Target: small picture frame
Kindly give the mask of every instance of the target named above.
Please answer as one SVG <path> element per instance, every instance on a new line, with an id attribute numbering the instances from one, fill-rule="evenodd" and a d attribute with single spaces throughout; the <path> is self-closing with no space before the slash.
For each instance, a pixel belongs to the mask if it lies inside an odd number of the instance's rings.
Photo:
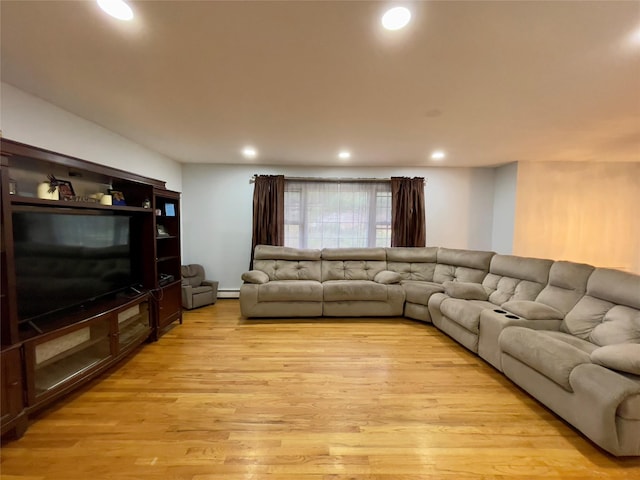
<path id="1" fill-rule="evenodd" d="M 171 203 L 166 203 L 165 206 L 165 215 L 168 217 L 175 217 L 176 215 L 175 208 L 175 204 Z"/>
<path id="2" fill-rule="evenodd" d="M 75 192 L 71 182 L 63 180 L 56 180 L 59 194 L 59 198 L 62 200 L 73 200 L 75 197 Z"/>
<path id="3" fill-rule="evenodd" d="M 113 190 L 109 190 L 109 194 L 112 195 L 112 204 L 114 205 L 118 205 L 122 206 L 126 205 L 124 194 L 120 191 Z"/>
<path id="4" fill-rule="evenodd" d="M 164 225 L 158 224 L 156 225 L 157 235 L 159 237 L 165 237 L 169 236 L 168 232 L 166 230 Z"/>

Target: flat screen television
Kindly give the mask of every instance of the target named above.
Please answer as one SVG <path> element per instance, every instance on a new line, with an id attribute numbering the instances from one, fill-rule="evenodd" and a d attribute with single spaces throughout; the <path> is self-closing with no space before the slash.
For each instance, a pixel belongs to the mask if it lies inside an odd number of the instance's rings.
<path id="1" fill-rule="evenodd" d="M 133 217 L 128 215 L 116 215 L 111 212 L 64 210 L 26 209 L 13 211 L 13 222 L 18 316 L 20 321 L 36 321 L 53 313 L 81 306 L 124 290 L 141 281 L 136 276 L 132 265 L 131 234 Z"/>

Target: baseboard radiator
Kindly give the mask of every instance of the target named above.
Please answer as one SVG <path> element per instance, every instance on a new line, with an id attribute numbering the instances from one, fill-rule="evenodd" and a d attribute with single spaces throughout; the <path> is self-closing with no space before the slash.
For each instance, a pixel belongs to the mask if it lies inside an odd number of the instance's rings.
<path id="1" fill-rule="evenodd" d="M 239 290 L 230 289 L 226 289 L 222 290 L 219 289 L 217 293 L 217 298 L 223 299 L 226 298 L 230 298 L 235 299 L 239 298 Z"/>

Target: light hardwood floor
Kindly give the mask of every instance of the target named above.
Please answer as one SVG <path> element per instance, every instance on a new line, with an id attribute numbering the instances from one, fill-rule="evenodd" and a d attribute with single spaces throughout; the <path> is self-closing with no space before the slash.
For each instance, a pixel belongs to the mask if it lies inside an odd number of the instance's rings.
<path id="1" fill-rule="evenodd" d="M 220 300 L 216 305 L 185 313 L 184 324 L 173 328 L 156 343 L 145 345 L 132 359 L 41 414 L 22 439 L 4 444 L 1 453 L 2 479 L 43 480 L 151 479 L 156 480 L 393 480 L 491 478 L 640 478 L 640 459 L 618 459 L 606 454 L 484 362 L 431 326 L 403 319 L 334 319 L 290 321 L 248 321 L 240 318 L 238 300 Z"/>

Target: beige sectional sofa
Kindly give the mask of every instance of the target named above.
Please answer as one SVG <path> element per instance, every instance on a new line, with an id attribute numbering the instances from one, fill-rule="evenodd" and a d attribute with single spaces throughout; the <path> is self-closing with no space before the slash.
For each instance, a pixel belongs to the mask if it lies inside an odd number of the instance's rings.
<path id="1" fill-rule="evenodd" d="M 507 377 L 575 427 L 602 448 L 617 456 L 640 456 L 640 275 L 571 262 L 529 258 L 485 252 L 432 247 L 420 248 L 366 248 L 306 250 L 267 246 L 256 246 L 253 271 L 244 273 L 240 295 L 242 316 L 279 318 L 294 317 L 404 316 L 430 323 L 504 373 Z"/>

